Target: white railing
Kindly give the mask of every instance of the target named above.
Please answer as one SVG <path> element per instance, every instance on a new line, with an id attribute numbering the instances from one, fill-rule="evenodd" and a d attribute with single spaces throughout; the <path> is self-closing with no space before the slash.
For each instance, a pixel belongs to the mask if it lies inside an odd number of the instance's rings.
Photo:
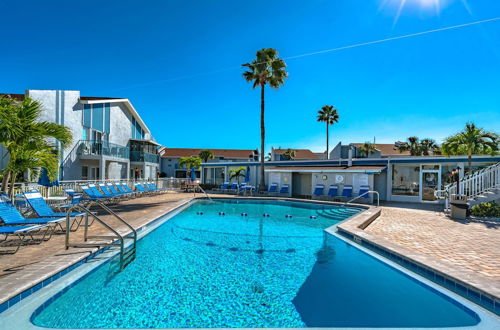
<path id="1" fill-rule="evenodd" d="M 30 182 L 16 183 L 14 187 L 14 194 L 22 193 L 22 192 L 34 190 L 34 189 L 39 190 L 43 197 L 48 197 L 65 196 L 64 189 L 73 189 L 76 191 L 81 191 L 80 186 L 88 183 L 109 182 L 125 182 L 133 191 L 135 182 L 155 182 L 160 189 L 167 189 L 176 190 L 184 188 L 185 184 L 190 179 L 182 178 L 160 178 L 157 180 L 153 180 L 139 179 L 135 180 L 131 179 L 118 179 L 96 180 L 67 180 L 59 181 L 59 186 L 46 187 L 38 185 L 36 182 Z"/>
<path id="2" fill-rule="evenodd" d="M 466 196 L 468 200 L 475 198 L 485 192 L 493 189 L 500 188 L 500 163 L 498 163 L 467 175 L 458 182 L 458 190 L 457 187 L 457 181 L 444 187 L 444 189 L 436 192 L 436 197 L 445 199 L 445 209 L 448 209 L 450 204 L 451 195 L 459 193 Z"/>

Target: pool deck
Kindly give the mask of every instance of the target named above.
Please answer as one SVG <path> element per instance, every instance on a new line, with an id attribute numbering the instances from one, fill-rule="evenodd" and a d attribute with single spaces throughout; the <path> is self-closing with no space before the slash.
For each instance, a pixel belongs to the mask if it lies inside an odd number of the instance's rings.
<path id="1" fill-rule="evenodd" d="M 385 249 L 399 256 L 404 256 L 420 264 L 427 266 L 457 281 L 487 294 L 493 299 L 500 300 L 500 221 L 474 220 L 453 220 L 443 214 L 439 205 L 432 205 L 405 203 L 385 203 L 380 206 L 381 215 L 374 219 L 368 219 L 354 218 L 343 223 L 338 227 L 363 240 Z"/>
<path id="2" fill-rule="evenodd" d="M 479 289 L 495 298 L 500 297 L 500 222 L 472 221 L 454 221 L 441 214 L 438 206 L 415 204 L 384 204 L 379 208 L 372 208 L 342 223 L 339 227 L 375 244 L 424 264 L 464 283 Z M 64 246 L 65 234 L 53 235 L 49 241 L 36 245 L 23 246 L 15 255 L 0 255 L 0 304 L 15 296 L 95 252 L 98 248 L 71 248 L 66 250 Z M 142 197 L 122 202 L 112 208 L 121 216 L 132 224 L 135 228 L 139 228 L 192 199 L 193 193 L 169 193 L 150 197 Z M 89 230 L 89 235 L 100 235 L 108 233 L 104 227 L 96 223 Z M 78 231 L 71 234 L 72 241 L 83 241 L 83 226 Z M 117 223 L 114 219 L 104 216 L 106 221 L 124 229 L 123 225 Z M 216 197 L 226 197 L 217 193 Z"/>

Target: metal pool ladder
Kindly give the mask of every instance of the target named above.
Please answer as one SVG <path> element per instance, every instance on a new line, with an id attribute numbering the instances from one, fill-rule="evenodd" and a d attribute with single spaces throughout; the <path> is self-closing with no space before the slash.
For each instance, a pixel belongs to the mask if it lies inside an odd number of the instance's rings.
<path id="1" fill-rule="evenodd" d="M 120 266 L 120 270 L 122 270 L 136 258 L 137 236 L 137 231 L 126 221 L 112 210 L 106 205 L 100 201 L 92 201 L 85 205 L 79 204 L 72 207 L 67 210 L 66 219 L 66 234 L 65 245 L 67 250 L 70 247 L 84 248 L 95 247 L 118 247 L 120 251 L 119 262 Z M 81 211 L 85 214 L 84 233 L 84 243 L 75 243 L 70 241 L 71 223 L 70 218 L 71 220 L 70 214 L 77 210 Z M 105 211 L 127 227 L 131 231 L 126 234 L 121 234 L 118 230 L 102 219 L 94 212 L 90 211 L 90 208 L 95 205 L 99 206 Z M 88 236 L 89 216 L 113 233 L 113 235 L 104 235 Z M 96 241 L 88 242 L 89 239 L 94 240 L 104 239 L 108 241 L 100 242 Z M 127 245 L 125 241 L 130 239 L 131 243 Z"/>

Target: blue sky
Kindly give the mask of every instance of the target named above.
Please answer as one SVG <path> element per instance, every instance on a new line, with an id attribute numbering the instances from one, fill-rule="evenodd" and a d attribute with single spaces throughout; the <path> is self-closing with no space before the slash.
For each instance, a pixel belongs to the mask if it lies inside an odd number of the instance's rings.
<path id="1" fill-rule="evenodd" d="M 266 47 L 276 48 L 282 57 L 286 57 L 500 16 L 500 0 L 439 0 L 439 11 L 434 0 L 406 0 L 400 12 L 401 0 L 339 0 L 277 1 L 265 0 L 243 1 L 223 0 L 157 1 L 0 1 L 2 41 L 0 48 L 0 92 L 21 93 L 26 89 L 64 89 L 81 90 L 84 96 L 113 96 L 129 98 L 148 125 L 158 142 L 170 147 L 255 148 L 259 146 L 259 93 L 242 79 L 240 65 L 253 59 L 256 50 Z M 372 141 L 390 143 L 414 135 L 440 140 L 463 127 L 466 121 L 473 121 L 489 130 L 500 131 L 500 20 L 489 23 L 346 50 L 287 60 L 289 78 L 279 91 L 267 91 L 266 106 L 267 146 L 305 148 L 320 151 L 325 149 L 325 126 L 316 122 L 316 113 L 324 104 L 335 104 L 341 114 L 340 122 L 331 128 L 331 143 Z"/>

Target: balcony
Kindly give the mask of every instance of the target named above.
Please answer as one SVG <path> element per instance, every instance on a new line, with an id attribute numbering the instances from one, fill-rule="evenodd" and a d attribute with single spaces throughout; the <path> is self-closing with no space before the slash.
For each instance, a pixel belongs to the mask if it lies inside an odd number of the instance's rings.
<path id="1" fill-rule="evenodd" d="M 159 155 L 151 153 L 139 151 L 130 151 L 130 161 L 135 162 L 142 162 L 159 163 Z"/>
<path id="2" fill-rule="evenodd" d="M 82 156 L 106 156 L 118 158 L 128 159 L 130 155 L 130 152 L 128 147 L 115 144 L 103 141 L 89 140 L 80 140 L 78 148 L 78 154 Z"/>

